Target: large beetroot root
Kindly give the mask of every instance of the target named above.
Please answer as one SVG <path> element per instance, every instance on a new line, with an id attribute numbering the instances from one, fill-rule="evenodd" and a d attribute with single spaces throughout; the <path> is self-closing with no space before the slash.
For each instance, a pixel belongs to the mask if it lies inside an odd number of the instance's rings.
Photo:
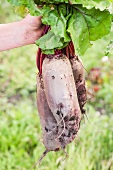
<path id="1" fill-rule="evenodd" d="M 72 70 L 71 65 L 68 58 L 64 55 L 59 55 L 61 56 L 53 56 L 55 57 L 50 56 L 46 57 L 43 62 L 42 70 L 42 74 L 44 85 L 45 92 L 48 104 L 50 109 L 53 114 L 56 121 L 57 121 L 58 131 L 58 135 L 56 139 L 57 141 L 58 139 L 60 143 L 62 148 L 63 148 L 74 139 L 79 129 L 80 122 L 81 118 L 81 113 L 78 101 L 75 83 Z"/>
<path id="2" fill-rule="evenodd" d="M 86 101 L 86 97 L 85 78 L 83 64 L 76 56 L 72 57 L 69 56 L 67 58 L 66 55 L 59 53 L 61 54 L 53 55 L 45 55 L 41 63 L 43 63 L 40 68 L 39 70 L 40 72 L 37 76 L 37 102 L 39 115 L 40 117 L 43 134 L 43 142 L 46 148 L 46 150 L 43 154 L 40 160 L 45 156 L 47 152 L 52 151 L 57 151 L 66 147 L 66 145 L 73 141 L 76 136 L 78 131 L 80 127 L 81 115 L 84 111 L 83 107 Z"/>
<path id="3" fill-rule="evenodd" d="M 37 99 L 38 111 L 40 118 L 41 125 L 43 133 L 43 142 L 45 146 L 47 151 L 58 150 L 60 148 L 60 144 L 58 140 L 54 140 L 57 138 L 58 134 L 57 122 L 56 121 L 50 109 L 49 108 L 46 98 L 44 88 L 42 76 L 38 74 L 37 77 Z"/>

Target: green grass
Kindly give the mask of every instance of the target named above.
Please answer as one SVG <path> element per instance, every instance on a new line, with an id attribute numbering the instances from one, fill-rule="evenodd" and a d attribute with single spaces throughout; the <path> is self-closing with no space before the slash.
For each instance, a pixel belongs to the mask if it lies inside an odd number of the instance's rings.
<path id="1" fill-rule="evenodd" d="M 5 112 L 2 111 L 0 114 L 0 163 L 0 170 L 26 170 L 31 168 L 37 161 L 43 152 L 44 151 L 44 147 L 41 141 L 42 140 L 40 128 L 39 121 L 37 114 L 36 106 L 28 99 L 24 101 L 19 101 L 17 105 L 6 106 L 10 108 Z M 75 141 L 68 146 L 66 150 L 68 154 L 67 160 L 63 161 L 65 154 L 61 151 L 58 153 L 51 152 L 45 157 L 42 163 L 39 168 L 41 170 L 51 170 L 55 169 L 64 170 L 98 170 L 103 169 L 101 170 L 113 169 L 113 127 L 112 123 L 113 121 L 113 117 L 101 116 L 97 116 L 97 115 L 91 106 L 87 106 L 89 107 L 89 112 L 93 115 L 90 115 L 90 120 L 91 124 L 88 122 L 82 124 L 79 134 Z"/>
<path id="2" fill-rule="evenodd" d="M 36 103 L 36 74 L 37 70 L 36 68 L 35 59 L 37 48 L 34 44 L 29 46 L 23 47 L 0 53 L 0 170 L 30 170 L 40 157 L 45 149 L 43 145 L 42 138 L 42 134 L 37 110 Z M 110 62 L 102 65 L 101 58 L 104 55 L 98 50 L 99 52 L 94 53 L 90 63 L 91 50 L 84 58 L 85 66 L 89 71 L 89 68 L 97 66 L 102 66 L 103 71 L 104 83 L 102 89 L 96 96 L 94 103 L 91 103 L 86 106 L 87 112 L 90 122 L 90 124 L 85 117 L 85 124 L 83 119 L 82 121 L 80 131 L 77 137 L 66 149 L 68 156 L 64 162 L 65 154 L 61 151 L 57 153 L 53 152 L 49 153 L 44 159 L 39 167 L 33 169 L 46 170 L 113 170 L 113 114 L 112 95 L 113 97 L 112 87 L 113 83 L 112 78 L 112 62 Z M 15 17 L 14 12 L 6 0 L 2 0 L 0 3 L 0 22 L 11 22 L 20 18 L 16 16 Z M 100 107 L 105 110 L 105 114 L 100 116 L 100 113 L 95 110 L 96 105 Z M 99 102 L 104 100 L 104 108 L 103 107 L 103 103 Z M 109 111 L 108 104 L 111 106 Z M 105 43 L 104 46 L 105 49 Z"/>

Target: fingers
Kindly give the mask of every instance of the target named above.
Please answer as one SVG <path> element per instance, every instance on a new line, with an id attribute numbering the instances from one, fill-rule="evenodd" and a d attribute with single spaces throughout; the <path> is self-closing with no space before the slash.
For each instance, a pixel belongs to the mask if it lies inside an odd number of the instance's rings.
<path id="1" fill-rule="evenodd" d="M 42 35 L 43 36 L 45 28 L 45 25 L 42 25 L 39 30 L 38 33 L 39 31 L 38 35 L 39 33 L 39 39 Z"/>
<path id="2" fill-rule="evenodd" d="M 39 16 L 31 16 L 29 13 L 24 19 L 26 23 L 27 24 L 34 29 L 40 29 L 42 27 L 42 23 L 41 18 L 43 17 Z"/>

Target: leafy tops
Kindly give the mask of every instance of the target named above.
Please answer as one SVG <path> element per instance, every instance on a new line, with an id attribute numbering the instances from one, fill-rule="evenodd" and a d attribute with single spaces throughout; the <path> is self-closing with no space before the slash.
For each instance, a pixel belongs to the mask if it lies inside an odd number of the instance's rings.
<path id="1" fill-rule="evenodd" d="M 55 49 L 60 49 L 64 47 L 72 40 L 74 45 L 75 50 L 77 55 L 83 55 L 88 48 L 92 45 L 92 42 L 110 33 L 112 20 L 112 15 L 108 9 L 113 5 L 113 0 L 80 0 L 33 0 L 7 0 L 15 6 L 19 7 L 21 13 L 22 12 L 23 14 L 23 8 L 28 9 L 32 16 L 33 15 L 37 15 L 35 16 L 42 15 L 42 20 L 43 24 L 51 26 L 51 30 L 46 34 L 36 41 L 36 44 L 41 48 L 44 53 L 49 54 L 53 54 Z M 41 5 L 42 7 L 41 8 L 37 8 L 36 4 L 37 5 Z"/>

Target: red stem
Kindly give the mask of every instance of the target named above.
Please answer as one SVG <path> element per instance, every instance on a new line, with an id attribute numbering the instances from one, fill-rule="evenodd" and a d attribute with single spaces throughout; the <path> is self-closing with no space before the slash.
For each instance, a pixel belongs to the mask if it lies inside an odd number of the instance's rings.
<path id="1" fill-rule="evenodd" d="M 64 48 L 60 50 L 59 49 L 55 50 L 55 54 L 54 52 L 55 55 L 59 55 L 63 53 L 64 54 L 70 59 L 71 58 L 75 56 L 75 52 L 74 47 L 72 42 L 73 41 L 69 42 L 68 46 L 67 46 Z M 42 73 L 42 66 L 44 58 L 48 55 L 45 54 L 44 55 L 39 47 L 38 50 L 36 57 L 36 64 L 38 69 L 40 73 L 41 75 Z M 43 35 L 45 35 L 48 31 L 49 29 L 50 31 L 50 26 L 45 25 L 45 27 Z"/>

